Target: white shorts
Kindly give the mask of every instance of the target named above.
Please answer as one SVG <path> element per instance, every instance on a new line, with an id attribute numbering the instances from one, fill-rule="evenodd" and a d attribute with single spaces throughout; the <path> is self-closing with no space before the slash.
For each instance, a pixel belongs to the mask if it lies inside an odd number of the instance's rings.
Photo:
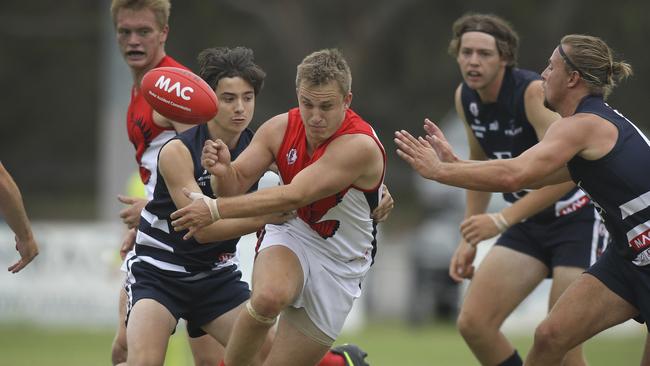
<path id="1" fill-rule="evenodd" d="M 296 254 L 302 267 L 304 280 L 302 291 L 292 305 L 296 308 L 303 308 L 316 327 L 332 339 L 336 339 L 340 332 L 356 298 L 361 294 L 361 284 L 367 272 L 367 266 L 359 265 L 359 272 L 354 276 L 350 276 L 350 265 L 339 262 L 310 247 L 309 243 L 299 241 L 287 225 L 266 225 L 265 234 L 258 250 L 260 252 L 269 247 L 279 245 L 286 247 Z M 345 276 L 341 276 L 336 269 L 345 266 Z M 321 245 L 326 244 L 324 239 Z"/>

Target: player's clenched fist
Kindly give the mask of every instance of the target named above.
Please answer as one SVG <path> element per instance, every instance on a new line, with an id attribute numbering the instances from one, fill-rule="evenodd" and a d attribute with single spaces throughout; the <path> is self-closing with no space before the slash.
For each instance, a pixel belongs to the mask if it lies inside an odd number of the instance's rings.
<path id="1" fill-rule="evenodd" d="M 214 141 L 210 140 L 206 141 L 202 150 L 201 165 L 213 175 L 223 174 L 225 170 L 230 166 L 231 158 L 230 152 L 228 147 L 222 140 L 218 139 Z"/>

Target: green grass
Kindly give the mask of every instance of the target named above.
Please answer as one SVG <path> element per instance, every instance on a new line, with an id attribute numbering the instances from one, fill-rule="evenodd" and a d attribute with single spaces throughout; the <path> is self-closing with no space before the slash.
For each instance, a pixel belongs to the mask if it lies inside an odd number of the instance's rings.
<path id="1" fill-rule="evenodd" d="M 371 324 L 359 333 L 344 335 L 338 340 L 337 344 L 349 342 L 358 344 L 368 351 L 370 364 L 374 366 L 400 365 L 405 366 L 435 365 L 454 366 L 476 365 L 477 363 L 452 325 L 442 324 L 433 324 L 417 328 L 409 328 L 400 323 Z M 111 329 L 93 331 L 64 328 L 42 328 L 25 325 L 0 325 L 0 365 L 24 366 L 31 365 L 66 366 L 75 365 L 110 365 L 110 348 L 113 334 Z M 597 337 L 586 344 L 585 349 L 590 366 L 609 365 L 632 365 L 639 364 L 644 342 L 643 334 L 619 337 Z M 179 331 L 173 338 L 167 360 L 166 366 L 177 366 L 192 365 L 183 332 Z M 531 339 L 527 337 L 518 337 L 513 340 L 520 353 L 525 354 L 531 344 Z"/>
<path id="2" fill-rule="evenodd" d="M 415 328 L 411 328 L 398 324 L 372 324 L 359 334 L 342 336 L 336 343 L 356 343 L 369 353 L 368 362 L 373 366 L 405 365 L 412 366 L 429 366 L 433 365 L 452 366 L 479 365 L 454 327 L 449 324 L 438 324 Z M 639 364 L 645 340 L 642 335 L 620 337 L 598 336 L 588 342 L 585 346 L 585 353 L 590 366 L 632 365 Z M 532 344 L 532 337 L 515 337 L 511 338 L 520 355 L 525 356 Z"/>

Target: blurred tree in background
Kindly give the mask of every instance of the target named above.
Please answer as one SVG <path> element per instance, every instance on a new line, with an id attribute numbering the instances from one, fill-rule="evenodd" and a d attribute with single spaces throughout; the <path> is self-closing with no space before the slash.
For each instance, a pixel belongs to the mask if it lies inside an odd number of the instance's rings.
<path id="1" fill-rule="evenodd" d="M 409 168 L 394 155 L 392 131 L 402 128 L 420 132 L 423 117 L 441 120 L 453 107 L 452 92 L 460 80 L 455 60 L 446 54 L 452 21 L 468 11 L 495 13 L 509 20 L 521 36 L 519 66 L 541 72 L 562 35 L 570 33 L 586 33 L 602 37 L 635 68 L 635 76 L 617 88 L 609 102 L 645 129 L 650 125 L 642 116 L 650 95 L 646 83 L 650 78 L 650 53 L 644 42 L 650 31 L 650 2 L 638 0 L 613 2 L 577 0 L 568 2 L 557 0 L 490 1 L 466 0 L 461 2 L 416 0 L 332 0 L 328 1 L 262 0 L 172 1 L 171 30 L 167 45 L 168 53 L 195 70 L 197 53 L 205 47 L 245 45 L 255 50 L 257 61 L 268 73 L 267 83 L 259 98 L 254 125 L 295 105 L 295 67 L 308 52 L 327 47 L 341 48 L 351 64 L 353 72 L 353 108 L 373 124 L 388 151 L 389 165 L 387 180 L 399 202 L 410 202 L 412 192 Z M 4 0 L 0 4 L 0 84 L 2 88 L 1 109 L 0 158 L 21 186 L 30 214 L 36 218 L 59 219 L 65 218 L 92 219 L 97 217 L 98 157 L 100 97 L 104 72 L 101 47 L 110 1 L 64 0 L 55 2 Z M 124 129 L 124 119 L 114 122 Z M 124 85 L 124 93 L 128 94 L 130 85 Z M 124 161 L 131 168 L 134 161 Z"/>

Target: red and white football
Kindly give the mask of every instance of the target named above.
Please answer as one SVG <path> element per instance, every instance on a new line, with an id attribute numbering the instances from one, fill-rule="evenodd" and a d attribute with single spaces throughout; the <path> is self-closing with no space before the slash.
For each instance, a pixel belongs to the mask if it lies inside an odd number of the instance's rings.
<path id="1" fill-rule="evenodd" d="M 141 84 L 141 91 L 149 104 L 161 115 L 176 122 L 188 124 L 200 124 L 208 121 L 216 115 L 218 110 L 218 100 L 213 90 L 205 81 L 195 74 L 187 70 L 174 67 L 159 67 L 151 70 L 144 75 Z"/>

